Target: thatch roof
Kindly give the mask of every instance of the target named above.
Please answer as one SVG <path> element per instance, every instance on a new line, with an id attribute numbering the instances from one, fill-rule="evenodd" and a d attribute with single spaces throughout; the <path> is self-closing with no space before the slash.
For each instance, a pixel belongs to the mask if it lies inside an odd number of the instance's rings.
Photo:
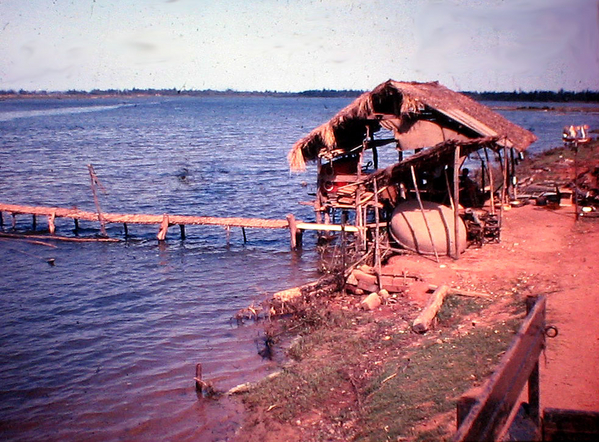
<path id="1" fill-rule="evenodd" d="M 318 127 L 305 137 L 296 142 L 288 156 L 291 170 L 305 170 L 305 162 L 314 160 L 319 157 L 331 159 L 360 147 L 368 133 L 372 134 L 383 128 L 391 130 L 401 150 L 433 146 L 450 140 L 457 141 L 484 140 L 488 144 L 489 137 L 495 138 L 498 146 L 514 147 L 521 152 L 537 139 L 532 133 L 512 123 L 494 111 L 462 94 L 452 91 L 436 82 L 429 83 L 401 82 L 390 80 L 376 87 L 373 91 L 362 94 L 352 103 L 340 111 L 328 122 Z"/>

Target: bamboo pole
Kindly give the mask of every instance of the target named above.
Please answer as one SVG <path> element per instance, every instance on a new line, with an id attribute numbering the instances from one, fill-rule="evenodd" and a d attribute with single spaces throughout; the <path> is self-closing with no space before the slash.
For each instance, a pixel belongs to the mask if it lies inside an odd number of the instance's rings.
<path id="1" fill-rule="evenodd" d="M 490 163 L 487 147 L 484 148 L 484 149 L 486 161 L 487 161 L 487 168 L 489 176 L 490 198 L 490 211 L 492 215 L 495 215 L 494 191 L 493 171 L 493 167 L 491 161 Z"/>
<path id="2" fill-rule="evenodd" d="M 421 211 L 428 233 L 437 263 L 439 262 L 439 258 L 432 234 L 421 199 L 416 177 L 414 166 L 412 164 L 411 168 L 411 172 L 414 186 L 417 198 Z"/>
<path id="3" fill-rule="evenodd" d="M 455 149 L 454 154 L 454 221 L 454 259 L 459 259 L 459 220 L 460 222 L 459 213 L 459 171 L 460 161 L 459 163 L 460 155 L 460 145 L 458 144 Z"/>
<path id="4" fill-rule="evenodd" d="M 377 180 L 375 177 L 374 182 L 374 199 L 375 221 L 375 263 L 378 283 L 379 289 L 383 289 L 381 278 L 381 268 L 380 239 L 380 217 L 379 210 L 378 191 L 378 187 Z"/>

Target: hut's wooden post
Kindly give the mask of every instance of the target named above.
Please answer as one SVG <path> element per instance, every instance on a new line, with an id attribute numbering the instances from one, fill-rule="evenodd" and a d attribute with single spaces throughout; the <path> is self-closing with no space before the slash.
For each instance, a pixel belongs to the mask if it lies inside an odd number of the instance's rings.
<path id="1" fill-rule="evenodd" d="M 241 227 L 243 236 L 244 244 L 247 243 L 247 239 L 245 227 Z"/>
<path id="2" fill-rule="evenodd" d="M 411 168 L 411 172 L 415 191 L 420 208 L 429 236 L 436 260 L 436 262 L 439 262 L 439 259 L 436 247 L 434 241 L 432 232 L 429 225 L 421 198 L 417 182 L 414 166 L 412 164 Z"/>
<path id="3" fill-rule="evenodd" d="M 32 230 L 35 231 L 36 231 L 37 225 L 36 215 L 34 213 L 32 216 Z"/>
<path id="4" fill-rule="evenodd" d="M 507 146 L 504 145 L 503 154 L 503 176 L 502 199 L 502 204 L 505 204 L 507 202 L 508 192 L 508 176 L 509 172 L 508 167 L 508 155 Z"/>
<path id="5" fill-rule="evenodd" d="M 323 222 L 322 207 L 321 183 L 320 183 L 322 164 L 322 159 L 319 157 L 317 161 L 317 187 L 315 201 L 314 206 L 316 222 L 320 224 Z"/>
<path id="6" fill-rule="evenodd" d="M 74 220 L 74 232 L 77 234 L 79 230 L 79 220 L 76 218 L 72 219 Z"/>
<path id="7" fill-rule="evenodd" d="M 15 230 L 16 228 L 16 213 L 13 212 L 12 215 L 12 229 Z"/>
<path id="8" fill-rule="evenodd" d="M 169 225 L 169 219 L 168 214 L 164 214 L 163 217 L 160 227 L 160 229 L 157 235 L 157 239 L 160 241 L 164 241 L 166 237 Z"/>
<path id="9" fill-rule="evenodd" d="M 128 227 L 127 223 L 123 223 L 124 230 L 124 234 L 126 238 L 127 237 L 129 236 Z"/>
<path id="10" fill-rule="evenodd" d="M 293 214 L 288 214 L 286 218 L 288 223 L 290 234 L 290 241 L 292 250 L 296 250 L 302 246 L 302 232 L 297 226 L 296 220 Z"/>
<path id="11" fill-rule="evenodd" d="M 487 161 L 487 168 L 489 176 L 490 198 L 490 211 L 492 215 L 495 215 L 494 191 L 493 170 L 493 166 L 489 159 L 488 151 L 486 146 L 484 149 L 486 161 Z"/>
<path id="12" fill-rule="evenodd" d="M 374 195 L 375 217 L 375 263 L 377 276 L 377 280 L 379 289 L 383 289 L 381 277 L 382 272 L 381 267 L 380 239 L 379 233 L 380 229 L 379 201 L 378 198 L 378 187 L 377 180 L 375 177 L 374 182 Z"/>
<path id="13" fill-rule="evenodd" d="M 55 231 L 55 221 L 56 213 L 54 210 L 48 218 L 48 225 L 49 233 L 52 235 L 54 235 Z"/>
<path id="14" fill-rule="evenodd" d="M 2 211 L 0 211 L 0 228 L 3 228 L 4 223 Z"/>
<path id="15" fill-rule="evenodd" d="M 185 226 L 184 224 L 179 224 L 181 236 L 181 239 L 184 240 L 186 239 Z"/>
<path id="16" fill-rule="evenodd" d="M 363 208 L 360 202 L 362 192 L 361 185 L 358 185 L 356 189 L 355 198 L 355 224 L 358 230 L 356 237 L 358 246 L 361 250 L 365 250 L 365 236 L 362 229 L 364 225 L 363 220 Z M 358 167 L 361 168 L 360 164 Z"/>
<path id="17" fill-rule="evenodd" d="M 459 213 L 459 204 L 460 200 L 459 195 L 459 177 L 460 155 L 460 145 L 458 144 L 455 149 L 454 156 L 454 222 L 454 244 L 455 246 L 453 259 L 459 259 L 459 220 L 460 222 Z"/>

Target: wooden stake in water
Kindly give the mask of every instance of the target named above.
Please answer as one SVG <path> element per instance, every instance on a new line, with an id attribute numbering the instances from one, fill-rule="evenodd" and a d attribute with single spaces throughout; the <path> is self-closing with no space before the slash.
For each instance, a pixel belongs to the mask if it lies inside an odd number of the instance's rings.
<path id="1" fill-rule="evenodd" d="M 90 174 L 91 186 L 97 213 L 98 213 L 98 218 L 100 223 L 100 227 L 102 236 L 108 236 L 105 228 L 105 222 L 103 218 L 99 201 L 96 190 L 98 186 L 102 191 L 106 191 L 101 184 L 100 184 L 93 167 L 91 164 L 87 165 Z"/>

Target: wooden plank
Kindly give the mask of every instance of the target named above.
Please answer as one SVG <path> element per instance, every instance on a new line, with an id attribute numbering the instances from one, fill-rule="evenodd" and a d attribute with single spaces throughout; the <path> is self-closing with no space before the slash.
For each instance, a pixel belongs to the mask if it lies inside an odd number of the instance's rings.
<path id="1" fill-rule="evenodd" d="M 341 232 L 343 226 L 335 224 L 324 224 L 314 223 L 296 222 L 296 229 L 307 230 L 332 231 L 336 231 Z M 345 231 L 354 233 L 358 232 L 358 228 L 355 226 L 345 225 L 344 228 Z"/>
<path id="2" fill-rule="evenodd" d="M 531 311 L 527 316 L 513 343 L 501 360 L 498 368 L 490 378 L 478 400 L 452 439 L 454 441 L 467 441 L 471 440 L 484 441 L 496 440 L 506 423 L 511 412 L 518 400 L 521 391 L 528 380 L 538 361 L 539 356 L 544 346 L 545 317 L 546 297 L 540 297 Z"/>
<path id="3" fill-rule="evenodd" d="M 227 218 L 195 216 L 169 215 L 169 222 L 173 224 L 196 225 L 207 225 L 237 227 L 259 228 L 282 229 L 287 228 L 288 224 L 286 220 L 261 219 L 251 218 Z M 15 214 L 31 214 L 60 217 L 91 221 L 98 221 L 98 214 L 94 212 L 83 211 L 76 209 L 36 206 L 25 206 L 0 203 L 0 211 Z M 165 215 L 131 214 L 107 213 L 101 213 L 105 222 L 112 223 L 145 224 L 155 224 L 160 225 Z"/>

